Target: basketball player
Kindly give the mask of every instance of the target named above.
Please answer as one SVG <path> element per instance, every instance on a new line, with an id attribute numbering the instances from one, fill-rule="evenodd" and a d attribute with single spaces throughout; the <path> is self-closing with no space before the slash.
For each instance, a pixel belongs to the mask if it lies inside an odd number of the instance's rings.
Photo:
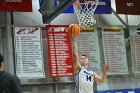
<path id="1" fill-rule="evenodd" d="M 71 39 L 73 40 L 74 56 L 74 64 L 73 62 L 75 75 L 76 85 L 77 93 L 93 93 L 93 89 L 94 79 L 96 82 L 103 83 L 106 81 L 106 80 L 108 72 L 109 72 L 110 66 L 109 64 L 106 64 L 104 69 L 104 73 L 102 77 L 98 76 L 95 72 L 91 71 L 93 70 L 89 71 L 87 70 L 88 66 L 89 63 L 88 58 L 86 55 L 82 55 L 80 59 L 78 58 L 78 54 L 76 42 L 76 38 L 74 37 Z"/>

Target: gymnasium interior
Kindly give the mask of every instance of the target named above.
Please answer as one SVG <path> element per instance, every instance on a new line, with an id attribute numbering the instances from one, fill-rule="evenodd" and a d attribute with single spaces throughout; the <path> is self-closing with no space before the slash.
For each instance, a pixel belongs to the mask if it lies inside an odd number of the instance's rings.
<path id="1" fill-rule="evenodd" d="M 22 93 L 76 93 L 75 77 L 72 66 L 73 58 L 73 50 L 71 38 L 68 34 L 67 29 L 69 25 L 74 24 L 82 25 L 82 21 L 84 25 L 81 29 L 80 35 L 76 36 L 77 40 L 77 45 L 79 56 L 86 53 L 89 57 L 89 68 L 95 71 L 99 75 L 103 76 L 103 65 L 109 62 L 110 66 L 110 71 L 107 77 L 106 82 L 100 83 L 94 82 L 93 89 L 93 93 L 140 93 L 140 27 L 140 5 L 139 7 L 140 0 L 82 0 L 88 3 L 88 1 L 92 2 L 96 1 L 98 6 L 94 5 L 91 10 L 84 10 L 88 12 L 89 16 L 83 15 L 81 19 L 79 18 L 81 14 L 76 13 L 74 7 L 74 2 L 81 0 L 4 0 L 0 2 L 0 52 L 4 57 L 4 64 L 6 71 L 10 73 L 19 77 L 21 83 Z M 60 39 L 60 45 L 55 47 L 54 51 L 51 44 L 58 40 L 57 39 Z M 58 33 L 59 38 L 52 40 L 52 38 L 55 33 Z M 62 50 L 60 54 L 63 56 L 55 55 L 59 49 Z M 54 62 L 59 60 L 56 58 L 61 59 L 59 64 Z M 67 47 L 69 51 L 63 51 Z M 87 7 L 77 8 L 79 10 Z M 89 21 L 92 23 L 85 23 Z M 63 44 L 67 46 L 62 47 Z M 67 66 L 63 65 L 67 63 Z"/>

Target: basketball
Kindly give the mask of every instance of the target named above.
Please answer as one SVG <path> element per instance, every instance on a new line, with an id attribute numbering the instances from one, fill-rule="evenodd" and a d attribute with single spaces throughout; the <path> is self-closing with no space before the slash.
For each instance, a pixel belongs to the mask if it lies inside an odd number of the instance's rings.
<path id="1" fill-rule="evenodd" d="M 78 36 L 80 33 L 80 26 L 76 24 L 72 24 L 70 25 L 69 25 L 68 29 L 68 33 L 72 36 Z"/>

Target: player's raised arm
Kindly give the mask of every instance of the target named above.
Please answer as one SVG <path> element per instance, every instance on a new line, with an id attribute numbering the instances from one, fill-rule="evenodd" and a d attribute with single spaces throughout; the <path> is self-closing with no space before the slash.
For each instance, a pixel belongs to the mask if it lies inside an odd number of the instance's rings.
<path id="1" fill-rule="evenodd" d="M 104 70 L 103 76 L 102 77 L 98 76 L 95 72 L 95 78 L 94 76 L 95 80 L 96 81 L 100 83 L 104 83 L 106 81 L 108 73 L 110 69 L 110 65 L 108 64 L 106 64 Z"/>
<path id="2" fill-rule="evenodd" d="M 76 37 L 80 34 L 80 26 L 76 24 L 71 24 L 70 26 L 69 24 L 68 31 L 68 32 L 72 38 L 72 42 L 73 48 L 72 46 L 73 50 L 73 62 L 74 72 L 75 74 L 79 72 L 80 68 L 79 60 L 78 56 L 79 58 L 78 54 L 76 41 Z"/>
<path id="3" fill-rule="evenodd" d="M 78 53 L 76 41 L 76 38 L 74 37 L 72 38 L 73 44 L 73 58 L 74 56 L 73 61 L 74 72 L 77 73 L 79 72 L 80 68 L 79 58 Z"/>

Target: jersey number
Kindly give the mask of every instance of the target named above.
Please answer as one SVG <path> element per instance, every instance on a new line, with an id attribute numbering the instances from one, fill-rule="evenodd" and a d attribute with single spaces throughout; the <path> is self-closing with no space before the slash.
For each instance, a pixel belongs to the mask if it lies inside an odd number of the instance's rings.
<path id="1" fill-rule="evenodd" d="M 86 75 L 87 79 L 88 82 L 88 80 L 91 81 L 91 75 Z"/>

